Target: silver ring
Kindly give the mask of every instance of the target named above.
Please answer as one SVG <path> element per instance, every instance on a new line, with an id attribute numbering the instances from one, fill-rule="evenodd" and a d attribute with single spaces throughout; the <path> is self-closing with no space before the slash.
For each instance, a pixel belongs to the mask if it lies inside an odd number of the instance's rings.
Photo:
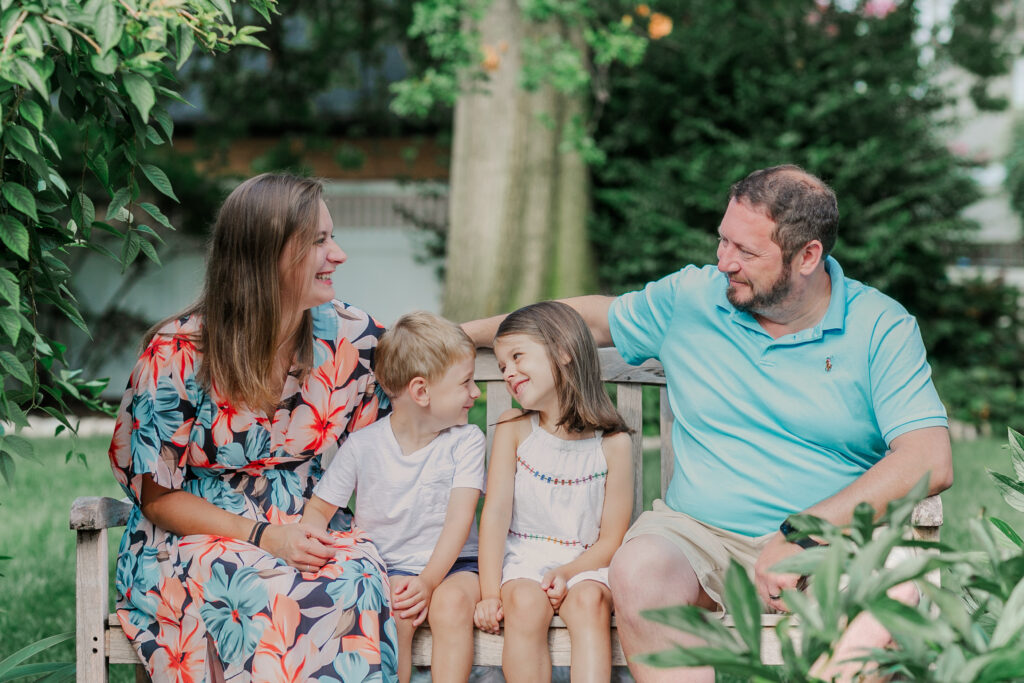
<path id="1" fill-rule="evenodd" d="M 768 597 L 771 600 L 778 600 L 781 598 L 781 594 L 777 594 L 775 595 L 769 594 Z"/>

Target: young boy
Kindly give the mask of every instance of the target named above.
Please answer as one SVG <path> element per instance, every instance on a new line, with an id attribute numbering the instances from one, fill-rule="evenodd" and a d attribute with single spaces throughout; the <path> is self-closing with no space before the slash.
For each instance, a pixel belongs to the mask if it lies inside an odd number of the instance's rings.
<path id="1" fill-rule="evenodd" d="M 391 585 L 391 608 L 397 624 L 399 680 L 408 683 L 411 673 L 411 641 L 416 628 L 426 619 L 431 626 L 433 645 L 431 674 L 434 681 L 467 681 L 473 659 L 473 610 L 480 597 L 476 558 L 478 546 L 474 512 L 485 482 L 485 437 L 478 427 L 467 424 L 467 413 L 481 393 L 473 381 L 476 347 L 457 325 L 430 313 L 420 312 L 404 315 L 381 338 L 375 352 L 375 379 L 392 401 L 393 413 L 351 435 L 338 451 L 304 510 L 302 521 L 323 529 L 356 490 L 355 525 L 368 533 L 386 563 Z"/>

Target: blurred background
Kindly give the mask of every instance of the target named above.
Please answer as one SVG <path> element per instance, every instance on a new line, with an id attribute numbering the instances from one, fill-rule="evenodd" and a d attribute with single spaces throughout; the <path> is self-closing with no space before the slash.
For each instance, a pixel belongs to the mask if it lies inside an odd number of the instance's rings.
<path id="1" fill-rule="evenodd" d="M 111 378 L 102 398 L 117 402 L 146 328 L 192 301 L 202 278 L 205 240 L 218 204 L 239 180 L 262 171 L 282 170 L 323 177 L 338 242 L 349 256 L 334 278 L 337 295 L 388 324 L 408 309 L 430 309 L 461 322 L 545 298 L 632 290 L 690 263 L 714 263 L 716 233 L 731 184 L 756 168 L 795 162 L 830 183 L 840 200 L 840 235 L 834 254 L 848 274 L 898 299 L 920 322 L 937 386 L 954 424 L 958 485 L 948 493 L 945 537 L 965 533 L 965 519 L 992 512 L 1017 520 L 985 478 L 984 467 L 1004 467 L 1005 427 L 1024 429 L 1024 235 L 1024 4 L 1016 0 L 661 0 L 647 5 L 604 0 L 279 0 L 269 22 L 245 4 L 233 5 L 235 23 L 261 25 L 264 47 L 238 46 L 223 54 L 196 54 L 173 74 L 184 100 L 165 107 L 174 129 L 171 144 L 147 147 L 141 160 L 163 169 L 180 201 L 148 196 L 173 226 L 152 244 L 161 263 L 134 255 L 122 270 L 99 250 L 68 250 L 69 285 L 91 338 L 64 315 L 42 316 L 36 325 L 66 346 L 65 363 L 89 378 Z M 104 462 L 109 423 L 100 419 L 93 437 L 47 438 L 53 427 L 33 420 L 37 461 L 19 461 L 0 493 L 5 524 L 0 526 L 0 588 L 0 658 L 36 638 L 72 628 L 73 583 L 53 585 L 73 568 L 73 541 L 65 517 L 74 495 L 120 495 Z M 78 173 L 91 146 L 74 119 L 53 119 L 47 131 L 62 150 L 67 173 Z M 101 183 L 82 177 L 100 215 L 111 199 Z M 119 253 L 124 236 L 95 234 L 93 239 Z M 44 569 L 38 560 L 41 541 L 56 550 Z M 49 604 L 36 620 L 26 619 L 24 605 Z M 71 403 L 80 418 L 96 415 Z"/>

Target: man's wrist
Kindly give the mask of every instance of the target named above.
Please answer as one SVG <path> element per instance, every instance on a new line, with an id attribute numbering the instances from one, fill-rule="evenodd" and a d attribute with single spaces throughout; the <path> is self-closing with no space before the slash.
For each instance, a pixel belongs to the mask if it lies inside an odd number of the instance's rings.
<path id="1" fill-rule="evenodd" d="M 784 539 L 805 549 L 816 547 L 823 544 L 809 537 L 805 537 L 790 539 L 791 535 L 798 533 L 796 529 L 791 525 L 787 519 L 783 521 L 779 528 L 780 533 L 783 535 Z"/>

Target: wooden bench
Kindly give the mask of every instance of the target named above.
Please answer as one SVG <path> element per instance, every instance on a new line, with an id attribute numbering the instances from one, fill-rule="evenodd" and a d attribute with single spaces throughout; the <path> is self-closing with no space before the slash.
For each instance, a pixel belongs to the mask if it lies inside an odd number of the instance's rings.
<path id="1" fill-rule="evenodd" d="M 130 507 L 128 503 L 107 498 L 83 497 L 73 503 L 69 524 L 77 533 L 76 601 L 77 637 L 77 681 L 107 681 L 108 664 L 136 664 L 138 680 L 145 680 L 145 674 L 115 615 L 109 612 L 109 590 L 107 529 L 125 525 Z M 672 473 L 674 458 L 670 435 L 672 421 L 662 368 L 655 360 L 640 366 L 631 366 L 625 363 L 614 349 L 602 349 L 601 356 L 603 379 L 616 387 L 617 408 L 635 432 L 631 438 L 634 467 L 634 519 L 640 514 L 643 504 L 643 438 L 641 432 L 643 412 L 642 390 L 644 386 L 659 386 L 660 461 L 660 489 L 656 495 L 663 496 Z M 505 388 L 492 352 L 481 349 L 477 356 L 475 378 L 486 385 L 486 418 L 489 453 L 495 421 L 502 412 L 511 407 L 511 399 Z M 912 516 L 916 538 L 937 541 L 942 520 L 942 503 L 936 495 L 920 503 Z M 501 666 L 502 638 L 476 630 L 474 664 Z M 570 662 L 569 638 L 563 622 L 555 616 L 548 637 L 553 666 L 567 666 Z M 775 628 L 780 616 L 764 615 L 762 619 L 762 658 L 767 663 L 781 663 L 781 656 Z M 413 645 L 413 665 L 430 666 L 431 641 L 429 628 L 424 624 L 417 632 Z M 626 662 L 618 642 L 613 619 L 613 664 L 623 666 Z"/>

